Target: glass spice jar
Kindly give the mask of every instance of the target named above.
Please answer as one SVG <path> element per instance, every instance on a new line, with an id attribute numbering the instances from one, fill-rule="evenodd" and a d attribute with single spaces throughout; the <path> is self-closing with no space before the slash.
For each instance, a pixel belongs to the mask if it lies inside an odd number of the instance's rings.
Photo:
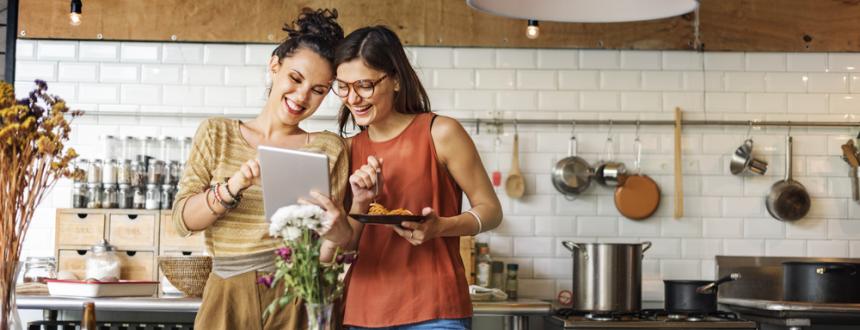
<path id="1" fill-rule="evenodd" d="M 92 161 L 88 163 L 87 168 L 86 177 L 88 183 L 93 184 L 100 183 L 102 180 L 102 164 L 103 164 L 102 160 L 97 159 Z"/>
<path id="2" fill-rule="evenodd" d="M 167 166 L 166 172 L 167 174 L 167 183 L 173 185 L 178 185 L 181 176 L 182 168 L 180 163 L 176 161 L 171 161 Z"/>
<path id="3" fill-rule="evenodd" d="M 155 210 L 160 209 L 161 205 L 161 193 L 157 185 L 153 184 L 147 184 L 146 190 L 145 209 L 150 210 Z"/>
<path id="4" fill-rule="evenodd" d="M 131 184 L 131 160 L 122 160 L 118 161 L 117 170 L 117 184 Z"/>
<path id="5" fill-rule="evenodd" d="M 27 257 L 24 265 L 23 282 L 28 283 L 38 282 L 39 283 L 45 283 L 47 279 L 57 279 L 55 258 L 51 257 Z"/>
<path id="6" fill-rule="evenodd" d="M 102 202 L 103 197 L 102 196 L 103 192 L 101 184 L 97 183 L 88 183 L 87 186 L 87 201 L 86 208 L 101 208 Z"/>
<path id="7" fill-rule="evenodd" d="M 85 208 L 87 205 L 87 195 L 88 193 L 86 184 L 79 182 L 74 182 L 72 190 L 72 208 Z"/>
<path id="8" fill-rule="evenodd" d="M 162 185 L 161 190 L 161 209 L 166 210 L 172 209 L 172 206 L 176 191 L 175 185 L 165 184 L 167 185 Z"/>
<path id="9" fill-rule="evenodd" d="M 123 209 L 129 209 L 133 208 L 134 191 L 132 189 L 130 185 L 126 184 L 120 184 L 118 189 L 117 196 L 118 208 Z"/>
<path id="10" fill-rule="evenodd" d="M 105 185 L 104 190 L 102 196 L 103 198 L 101 207 L 107 209 L 113 209 L 118 208 L 118 189 L 116 185 Z"/>
<path id="11" fill-rule="evenodd" d="M 146 205 L 146 192 L 143 186 L 138 186 L 136 187 L 132 187 L 133 193 L 133 204 L 132 204 L 134 209 L 145 209 Z"/>
<path id="12" fill-rule="evenodd" d="M 130 171 L 130 185 L 134 187 L 143 187 L 146 183 L 146 168 L 143 162 L 137 161 L 131 162 Z"/>
<path id="13" fill-rule="evenodd" d="M 118 176 L 117 169 L 118 171 L 118 164 L 116 160 L 112 159 L 110 160 L 106 160 L 103 162 L 102 175 L 103 173 L 101 182 L 105 185 L 112 185 L 117 184 Z"/>
<path id="14" fill-rule="evenodd" d="M 164 181 L 165 163 L 160 160 L 154 160 L 149 163 L 147 174 L 147 184 L 151 184 L 160 185 L 165 183 Z"/>

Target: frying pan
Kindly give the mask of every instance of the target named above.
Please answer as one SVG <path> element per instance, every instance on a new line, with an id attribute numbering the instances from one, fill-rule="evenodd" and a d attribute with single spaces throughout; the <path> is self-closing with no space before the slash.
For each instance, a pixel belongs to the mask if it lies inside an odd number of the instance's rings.
<path id="1" fill-rule="evenodd" d="M 637 136 L 634 142 L 636 150 L 636 160 L 635 162 L 636 174 L 628 175 L 623 185 L 616 188 L 614 196 L 614 200 L 617 210 L 625 217 L 632 220 L 641 220 L 650 217 L 657 209 L 660 203 L 660 191 L 659 187 L 653 179 L 646 175 L 641 174 L 641 166 L 640 168 L 642 146 L 638 136 L 638 126 L 637 129 Z"/>
<path id="2" fill-rule="evenodd" d="M 554 166 L 551 177 L 554 187 L 560 192 L 569 200 L 573 200 L 590 186 L 593 173 L 592 168 L 586 160 L 576 155 L 576 138 L 573 134 L 569 141 L 569 156 L 558 161 Z"/>
<path id="3" fill-rule="evenodd" d="M 789 134 L 786 138 L 786 178 L 773 184 L 770 192 L 766 198 L 766 206 L 767 210 L 772 217 L 780 221 L 796 221 L 806 216 L 810 209 L 811 202 L 810 197 L 804 186 L 799 182 L 792 179 L 792 138 Z"/>

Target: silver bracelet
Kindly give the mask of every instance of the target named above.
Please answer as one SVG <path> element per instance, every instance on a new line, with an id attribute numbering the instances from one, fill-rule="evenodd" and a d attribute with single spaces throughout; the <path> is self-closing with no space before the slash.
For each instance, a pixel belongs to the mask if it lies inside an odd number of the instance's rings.
<path id="1" fill-rule="evenodd" d="M 474 235 L 480 234 L 482 231 L 482 221 L 479 215 L 475 211 L 471 210 L 467 210 L 466 212 L 469 213 L 474 216 L 478 226 L 478 230 L 476 234 Z"/>

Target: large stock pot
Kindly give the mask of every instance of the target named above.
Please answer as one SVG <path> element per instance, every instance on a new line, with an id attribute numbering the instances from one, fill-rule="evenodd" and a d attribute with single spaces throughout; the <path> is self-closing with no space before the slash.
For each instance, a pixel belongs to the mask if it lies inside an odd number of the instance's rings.
<path id="1" fill-rule="evenodd" d="M 596 313 L 619 312 L 635 312 L 641 310 L 641 297 L 642 261 L 643 253 L 650 248 L 652 242 L 645 242 L 634 244 L 604 243 L 577 243 L 563 240 L 562 245 L 572 252 L 573 276 L 572 274 L 573 309 L 579 311 L 587 311 Z"/>

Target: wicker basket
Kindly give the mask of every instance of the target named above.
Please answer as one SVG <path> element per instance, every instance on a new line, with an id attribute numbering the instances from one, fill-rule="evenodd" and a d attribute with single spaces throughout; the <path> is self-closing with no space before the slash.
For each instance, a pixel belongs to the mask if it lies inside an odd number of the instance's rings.
<path id="1" fill-rule="evenodd" d="M 163 256 L 159 258 L 159 264 L 163 273 L 169 282 L 187 297 L 198 297 L 202 296 L 205 285 L 212 268 L 212 261 L 210 256 L 181 256 L 175 257 Z"/>

